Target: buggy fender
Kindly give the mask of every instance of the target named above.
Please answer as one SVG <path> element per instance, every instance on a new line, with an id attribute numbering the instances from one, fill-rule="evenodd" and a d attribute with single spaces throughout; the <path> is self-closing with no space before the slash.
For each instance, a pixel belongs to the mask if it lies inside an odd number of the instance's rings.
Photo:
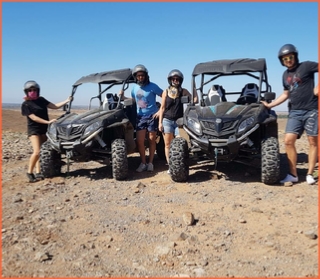
<path id="1" fill-rule="evenodd" d="M 47 138 L 50 142 L 52 146 L 53 149 L 59 152 L 61 152 L 61 145 L 60 141 L 56 141 L 52 139 L 51 138 L 49 134 L 47 132 Z"/>
<path id="2" fill-rule="evenodd" d="M 125 125 L 129 122 L 131 122 L 127 119 L 122 119 L 122 121 L 120 122 L 116 122 L 110 125 L 108 125 L 108 128 L 116 127 Z"/>

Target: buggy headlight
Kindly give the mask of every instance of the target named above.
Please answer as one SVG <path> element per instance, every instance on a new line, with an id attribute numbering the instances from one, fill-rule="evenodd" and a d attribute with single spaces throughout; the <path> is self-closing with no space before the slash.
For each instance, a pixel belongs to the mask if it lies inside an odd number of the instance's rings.
<path id="1" fill-rule="evenodd" d="M 252 126 L 252 125 L 254 122 L 254 117 L 252 116 L 246 119 L 241 122 L 238 128 L 238 133 L 240 133 L 247 129 L 248 127 Z"/>
<path id="2" fill-rule="evenodd" d="M 54 123 L 51 123 L 48 127 L 47 134 L 48 132 L 49 137 L 55 140 L 57 139 L 57 130 L 56 123 L 52 122 Z"/>
<path id="3" fill-rule="evenodd" d="M 198 134 L 201 134 L 202 133 L 201 126 L 198 120 L 197 120 L 193 118 L 188 117 L 187 120 L 187 127 L 190 128 L 190 129 Z"/>
<path id="4" fill-rule="evenodd" d="M 98 122 L 95 122 L 91 124 L 87 127 L 86 128 L 83 135 L 85 137 L 94 132 L 98 130 L 101 126 L 101 121 L 96 121 Z"/>

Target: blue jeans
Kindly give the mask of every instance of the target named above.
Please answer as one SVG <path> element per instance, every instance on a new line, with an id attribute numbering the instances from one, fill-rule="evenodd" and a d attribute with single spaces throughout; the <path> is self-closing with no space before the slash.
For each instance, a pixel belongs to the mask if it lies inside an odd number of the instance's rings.
<path id="1" fill-rule="evenodd" d="M 179 129 L 177 124 L 176 121 L 167 119 L 168 118 L 163 118 L 162 124 L 163 126 L 163 133 L 173 133 L 175 137 L 179 135 Z"/>
<path id="2" fill-rule="evenodd" d="M 305 131 L 308 136 L 317 136 L 318 134 L 318 110 L 313 110 L 309 111 L 305 110 L 291 110 L 289 113 L 288 119 L 286 127 L 286 133 L 290 133 L 297 134 L 300 138 L 302 134 Z"/>

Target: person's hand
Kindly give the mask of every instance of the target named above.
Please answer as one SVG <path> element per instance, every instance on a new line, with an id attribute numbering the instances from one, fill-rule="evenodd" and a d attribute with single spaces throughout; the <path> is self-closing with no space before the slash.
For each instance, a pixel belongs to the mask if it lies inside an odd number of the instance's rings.
<path id="1" fill-rule="evenodd" d="M 271 108 L 269 103 L 268 103 L 265 101 L 261 101 L 261 102 L 265 107 L 269 109 L 270 108 Z"/>
<path id="2" fill-rule="evenodd" d="M 319 86 L 317 85 L 314 89 L 314 95 L 317 96 L 318 96 L 318 92 Z"/>
<path id="3" fill-rule="evenodd" d="M 57 121 L 57 119 L 52 119 L 48 121 L 48 125 L 49 124 L 53 123 Z"/>
<path id="4" fill-rule="evenodd" d="M 158 110 L 155 114 L 154 113 L 152 117 L 155 118 L 159 118 L 160 111 Z"/>
<path id="5" fill-rule="evenodd" d="M 161 132 L 163 132 L 163 127 L 162 123 L 159 123 L 158 130 Z"/>
<path id="6" fill-rule="evenodd" d="M 122 90 L 121 89 L 118 93 L 120 100 L 123 100 L 124 96 L 124 91 Z"/>
<path id="7" fill-rule="evenodd" d="M 66 103 L 73 101 L 73 96 L 69 96 L 67 100 L 66 99 Z"/>

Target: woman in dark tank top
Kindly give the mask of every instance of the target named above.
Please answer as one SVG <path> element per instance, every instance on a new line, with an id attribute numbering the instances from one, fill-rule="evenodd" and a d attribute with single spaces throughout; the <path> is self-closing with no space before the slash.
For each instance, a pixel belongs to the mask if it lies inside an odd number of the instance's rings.
<path id="1" fill-rule="evenodd" d="M 163 91 L 162 95 L 162 99 L 161 106 L 159 112 L 159 131 L 162 131 L 164 139 L 165 145 L 165 152 L 167 164 L 169 160 L 169 150 L 170 144 L 173 138 L 179 136 L 179 128 L 176 121 L 183 116 L 183 105 L 181 102 L 181 96 L 189 96 L 191 99 L 191 93 L 186 89 L 182 87 L 184 77 L 181 71 L 175 69 L 170 71 L 167 78 L 168 79 L 169 87 Z M 198 98 L 196 95 L 194 98 L 194 103 L 198 103 Z"/>

